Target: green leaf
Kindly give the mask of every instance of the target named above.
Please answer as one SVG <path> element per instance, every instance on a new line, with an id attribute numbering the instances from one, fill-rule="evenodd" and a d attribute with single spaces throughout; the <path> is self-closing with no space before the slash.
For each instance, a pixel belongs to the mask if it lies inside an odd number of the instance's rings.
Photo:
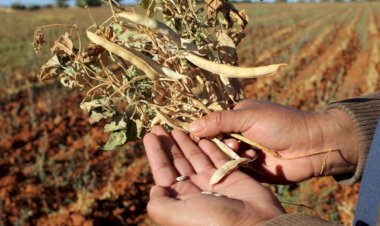
<path id="1" fill-rule="evenodd" d="M 103 150 L 108 151 L 115 149 L 117 147 L 122 145 L 126 143 L 127 139 L 126 133 L 123 131 L 115 131 L 117 132 L 113 132 L 110 136 L 109 139 L 106 144 L 102 147 Z"/>
<path id="2" fill-rule="evenodd" d="M 66 74 L 75 76 L 76 72 L 77 73 L 73 66 L 69 66 L 65 68 L 64 71 Z"/>
<path id="3" fill-rule="evenodd" d="M 123 32 L 123 30 L 120 24 L 116 23 L 112 24 L 111 26 L 114 30 L 118 39 L 125 41 L 127 41 L 135 35 L 137 33 L 132 32 L 127 30 Z"/>
<path id="4" fill-rule="evenodd" d="M 124 119 L 125 118 L 118 119 L 116 119 L 110 123 L 105 125 L 104 127 L 104 131 L 107 132 L 111 132 L 119 130 L 125 129 L 127 128 L 127 124 Z"/>
<path id="5" fill-rule="evenodd" d="M 80 108 L 85 111 L 88 112 L 89 112 L 95 108 L 106 106 L 109 106 L 110 104 L 108 98 L 98 98 L 100 99 L 95 99 L 88 101 L 84 101 L 80 104 Z"/>
<path id="6" fill-rule="evenodd" d="M 127 134 L 128 140 L 133 141 L 142 138 L 142 136 L 146 133 L 146 129 L 143 125 L 142 121 L 138 119 L 132 119 L 128 121 L 128 125 Z"/>
<path id="7" fill-rule="evenodd" d="M 83 111 L 88 112 L 92 115 L 90 115 L 89 123 L 92 124 L 96 123 L 103 119 L 113 117 L 116 113 L 109 107 L 111 104 L 110 100 L 107 98 L 99 98 L 101 99 L 96 99 L 89 101 L 83 101 L 80 105 L 80 107 Z"/>
<path id="8" fill-rule="evenodd" d="M 95 109 L 91 111 L 91 115 L 89 119 L 89 123 L 92 124 L 99 122 L 100 120 L 112 117 L 112 116 L 116 113 L 102 108 L 95 108 Z"/>

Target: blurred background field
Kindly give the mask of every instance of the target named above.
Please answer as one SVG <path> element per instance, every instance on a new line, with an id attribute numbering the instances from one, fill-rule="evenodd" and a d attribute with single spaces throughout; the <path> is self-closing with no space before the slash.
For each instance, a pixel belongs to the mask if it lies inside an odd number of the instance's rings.
<path id="1" fill-rule="evenodd" d="M 89 12 L 96 22 L 101 22 L 110 15 L 108 7 L 87 10 L 78 8 L 60 9 L 44 9 L 33 11 L 0 10 L 0 203 L 0 225 L 101 225 L 105 224 L 120 225 L 152 225 L 145 210 L 152 179 L 141 143 L 131 143 L 111 152 L 98 150 L 108 139 L 101 126 L 89 126 L 88 117 L 78 108 L 83 95 L 79 90 L 68 90 L 55 81 L 44 83 L 37 81 L 36 76 L 39 68 L 49 57 L 47 47 L 39 58 L 35 56 L 32 47 L 34 27 L 55 23 L 76 24 L 82 32 L 92 23 Z M 379 90 L 380 58 L 380 3 L 374 2 L 354 3 L 295 3 L 257 4 L 239 3 L 236 7 L 246 10 L 251 17 L 246 39 L 239 46 L 240 65 L 253 66 L 284 62 L 289 64 L 286 70 L 273 77 L 256 80 L 244 81 L 247 97 L 273 101 L 307 110 L 320 110 L 330 102 Z M 289 212 L 303 212 L 332 221 L 350 225 L 355 209 L 359 184 L 352 186 L 342 186 L 327 176 L 295 185 L 271 186 Z M 52 28 L 45 39 L 52 42 L 64 31 Z"/>

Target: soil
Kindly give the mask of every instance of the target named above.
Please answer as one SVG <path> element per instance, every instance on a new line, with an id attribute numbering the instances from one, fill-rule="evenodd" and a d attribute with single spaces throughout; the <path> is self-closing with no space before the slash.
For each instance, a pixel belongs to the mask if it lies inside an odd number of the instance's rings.
<path id="1" fill-rule="evenodd" d="M 99 147 L 107 141 L 107 136 L 100 126 L 90 126 L 87 117 L 78 106 L 83 97 L 79 92 L 69 95 L 57 95 L 57 99 L 49 103 L 45 95 L 35 95 L 31 98 L 30 93 L 36 93 L 44 91 L 31 89 L 13 95 L 7 100 L 1 99 L 0 110 L 3 114 L 0 120 L 3 132 L 0 138 L 0 225 L 122 225 L 151 224 L 146 214 L 146 205 L 152 180 L 141 143 L 130 143 L 116 150 L 109 152 L 102 151 Z M 57 93 L 66 93 L 62 88 L 56 88 Z"/>

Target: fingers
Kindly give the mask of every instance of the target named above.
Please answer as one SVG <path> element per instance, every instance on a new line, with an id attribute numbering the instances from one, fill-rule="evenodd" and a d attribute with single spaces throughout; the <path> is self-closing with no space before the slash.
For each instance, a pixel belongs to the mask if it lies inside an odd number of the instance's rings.
<path id="1" fill-rule="evenodd" d="M 155 185 L 151 188 L 150 193 L 150 200 L 153 201 L 153 200 L 163 198 L 170 197 L 170 193 L 167 188 L 162 187 L 157 185 Z"/>
<path id="2" fill-rule="evenodd" d="M 238 151 L 239 149 L 239 145 L 240 147 L 238 140 L 234 139 L 230 138 L 232 139 L 226 139 L 222 141 L 230 148 L 235 151 Z"/>
<path id="3" fill-rule="evenodd" d="M 200 148 L 184 133 L 178 130 L 173 130 L 172 134 L 174 139 L 185 156 L 192 166 L 195 171 L 195 172 L 200 173 L 207 169 L 213 168 L 213 164 L 210 160 Z"/>
<path id="4" fill-rule="evenodd" d="M 240 110 L 235 110 L 231 111 L 217 111 L 210 114 L 204 117 L 193 122 L 190 126 L 190 131 L 193 135 L 201 137 L 212 137 L 217 135 L 221 133 L 239 133 L 243 132 L 247 130 L 251 127 L 254 122 L 253 118 L 250 111 Z"/>
<path id="5" fill-rule="evenodd" d="M 201 140 L 199 143 L 199 147 L 207 154 L 216 168 L 218 168 L 220 167 L 225 163 L 230 160 L 214 143 L 208 140 Z"/>
<path id="6" fill-rule="evenodd" d="M 178 147 L 175 143 L 174 141 L 168 133 L 160 126 L 157 126 L 153 127 L 152 132 L 153 133 L 159 138 L 160 142 L 162 145 L 163 149 L 180 175 L 187 176 L 191 176 L 194 172 L 194 171 L 190 163 L 186 158 L 182 151 Z"/>
<path id="7" fill-rule="evenodd" d="M 247 150 L 242 153 L 242 156 L 250 159 L 256 159 L 258 157 L 258 153 L 254 150 L 253 149 L 249 149 Z"/>
<path id="8" fill-rule="evenodd" d="M 240 110 L 249 108 L 251 109 L 256 107 L 260 105 L 261 103 L 262 105 L 262 102 L 254 99 L 246 99 L 239 101 L 234 107 L 233 109 L 236 110 Z"/>
<path id="9" fill-rule="evenodd" d="M 150 133 L 144 136 L 143 141 L 149 162 L 151 166 L 153 177 L 156 184 L 162 186 L 167 187 L 172 185 L 176 180 L 177 174 L 171 162 L 167 156 L 158 138 L 155 134 Z"/>

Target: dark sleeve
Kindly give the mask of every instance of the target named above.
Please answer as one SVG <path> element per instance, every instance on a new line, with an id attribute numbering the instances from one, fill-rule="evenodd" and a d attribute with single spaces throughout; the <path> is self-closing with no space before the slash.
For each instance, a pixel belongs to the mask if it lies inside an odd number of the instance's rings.
<path id="1" fill-rule="evenodd" d="M 336 226 L 339 224 L 334 224 L 330 222 L 325 221 L 319 218 L 313 217 L 305 214 L 301 214 L 297 213 L 295 214 L 284 214 L 274 218 L 266 223 L 265 226 L 305 226 L 303 225 L 312 226 Z"/>
<path id="2" fill-rule="evenodd" d="M 343 184 L 352 184 L 356 182 L 361 179 L 368 154 L 374 133 L 376 129 L 377 123 L 380 116 L 380 91 L 369 95 L 357 98 L 349 99 L 332 103 L 328 105 L 326 109 L 338 108 L 347 112 L 351 116 L 358 133 L 359 137 L 359 145 L 358 154 L 359 158 L 355 172 L 343 175 L 335 176 L 333 177 L 338 181 Z"/>

